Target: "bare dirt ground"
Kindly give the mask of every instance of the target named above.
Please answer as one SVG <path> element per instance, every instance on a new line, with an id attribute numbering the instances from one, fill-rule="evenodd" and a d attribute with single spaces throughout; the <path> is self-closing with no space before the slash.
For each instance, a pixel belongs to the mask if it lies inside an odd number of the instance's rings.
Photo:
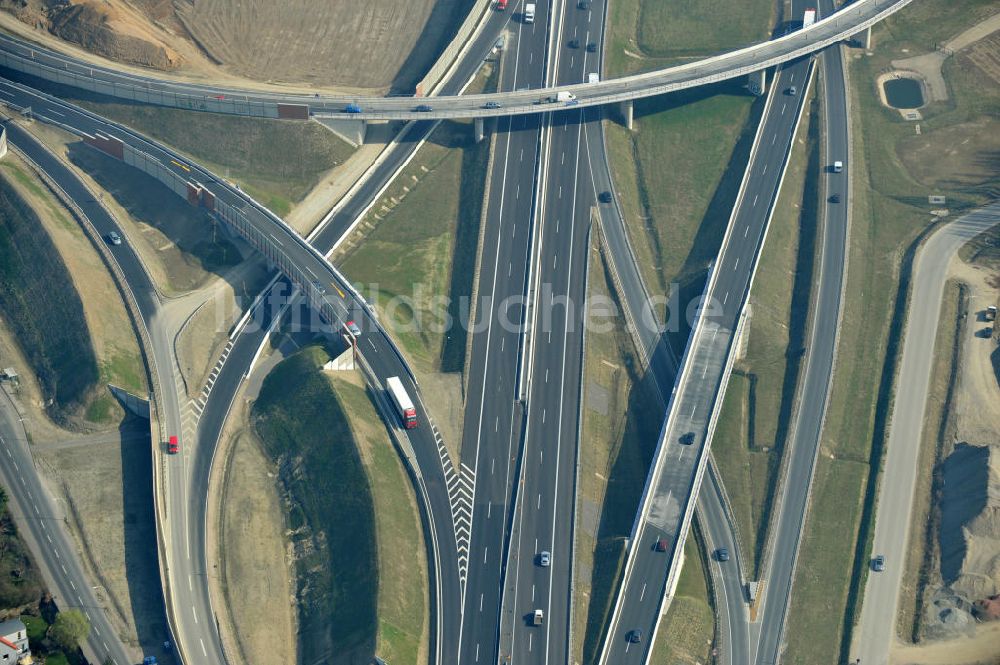
<path id="1" fill-rule="evenodd" d="M 83 304 L 84 313 L 96 356 L 107 379 L 130 390 L 144 392 L 146 388 L 144 373 L 139 347 L 121 297 L 105 265 L 90 241 L 74 218 L 51 194 L 25 163 L 11 153 L 3 163 L 5 176 L 36 212 L 73 278 Z M 120 414 L 120 409 L 113 410 Z"/>
<path id="2" fill-rule="evenodd" d="M 890 652 L 890 662 L 894 665 L 997 665 L 1000 661 L 997 644 L 1000 644 L 1000 624 L 983 625 L 974 637 L 964 637 L 927 644 L 915 645 L 896 645 Z"/>
<path id="3" fill-rule="evenodd" d="M 107 605 L 112 622 L 127 644 L 154 647 L 166 638 L 153 531 L 151 466 L 147 422 L 123 417 L 123 411 L 114 403 L 110 427 L 87 426 L 86 432 L 63 431 L 46 418 L 40 388 L 8 329 L 0 321 L 0 365 L 17 367 L 21 378 L 14 399 L 24 421 L 35 458 L 50 493 L 58 499 L 88 575 L 98 584 L 97 597 Z M 119 368 L 140 362 L 137 343 L 119 295 L 106 268 L 76 222 L 31 175 L 19 182 L 14 176 L 15 170 L 31 174 L 15 155 L 5 157 L 3 171 L 36 210 L 77 285 L 98 359 L 112 377 Z M 129 370 L 145 386 L 140 364 Z"/>
<path id="4" fill-rule="evenodd" d="M 241 660 L 249 665 L 263 665 L 270 663 L 276 648 L 287 654 L 295 652 L 295 603 L 290 543 L 286 537 L 283 512 L 275 485 L 275 471 L 242 421 L 241 425 L 231 437 L 225 458 L 221 494 L 221 534 L 224 589 Z M 240 409 L 239 417 L 240 422 L 246 417 L 245 409 Z"/>
<path id="5" fill-rule="evenodd" d="M 214 276 L 190 251 L 190 244 L 206 239 L 207 214 L 191 207 L 163 186 L 151 186 L 155 181 L 85 146 L 75 137 L 59 129 L 34 121 L 27 128 L 75 171 L 111 211 L 123 226 L 127 242 L 132 244 L 158 289 L 168 297 L 203 287 Z"/>
<path id="6" fill-rule="evenodd" d="M 170 69 L 184 78 L 233 82 L 243 79 L 270 84 L 294 84 L 326 88 L 380 90 L 411 88 L 429 68 L 468 11 L 470 0 L 369 0 L 363 3 L 255 0 L 208 0 L 172 3 L 161 0 L 102 0 L 73 0 L 71 9 L 50 10 L 44 8 L 48 0 L 29 0 L 27 8 L 13 0 L 0 0 L 0 8 L 6 9 L 1 25 L 42 42 L 68 47 L 49 30 L 90 52 L 125 64 Z"/>
<path id="7" fill-rule="evenodd" d="M 994 38 L 986 39 L 1000 28 L 1000 12 L 964 31 L 946 43 L 939 50 L 929 53 L 892 61 L 892 65 L 900 69 L 914 71 L 921 75 L 927 83 L 931 101 L 946 101 L 949 97 L 948 88 L 941 71 L 943 63 L 952 55 L 979 41 L 984 40 L 981 44 L 977 44 L 968 55 L 1000 84 L 1000 61 L 997 57 L 999 42 Z"/>
<path id="8" fill-rule="evenodd" d="M 285 508 L 281 504 L 275 472 L 260 449 L 248 422 L 250 403 L 256 398 L 264 377 L 283 358 L 283 354 L 268 347 L 237 395 L 220 439 L 208 491 L 208 550 L 220 564 L 221 574 L 210 587 L 220 624 L 220 632 L 228 652 L 237 653 L 247 665 L 270 663 L 276 648 L 287 654 L 295 654 L 297 647 L 297 602 L 295 596 L 295 568 L 293 547 L 285 526 Z"/>

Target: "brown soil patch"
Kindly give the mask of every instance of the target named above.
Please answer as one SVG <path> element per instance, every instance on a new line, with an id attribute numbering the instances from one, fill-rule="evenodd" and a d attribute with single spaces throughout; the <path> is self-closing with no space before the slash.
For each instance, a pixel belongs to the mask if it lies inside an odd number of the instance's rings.
<path id="1" fill-rule="evenodd" d="M 1000 84 L 1000 33 L 995 33 L 994 35 L 977 43 L 963 55 L 977 67 L 996 84 Z"/>
<path id="2" fill-rule="evenodd" d="M 290 543 L 286 538 L 283 513 L 275 483 L 275 471 L 251 434 L 244 429 L 234 435 L 226 463 L 223 483 L 221 536 L 225 595 L 239 649 L 240 660 L 250 665 L 262 665 L 272 662 L 276 650 L 289 655 L 295 653 L 295 602 L 292 583 Z"/>
<path id="3" fill-rule="evenodd" d="M 972 121 L 944 128 L 924 134 L 907 137 L 897 144 L 897 151 L 908 172 L 919 182 L 930 187 L 939 187 L 951 189 L 980 185 L 996 178 L 996 157 L 1000 152 L 1000 120 L 994 117 L 983 116 Z"/>

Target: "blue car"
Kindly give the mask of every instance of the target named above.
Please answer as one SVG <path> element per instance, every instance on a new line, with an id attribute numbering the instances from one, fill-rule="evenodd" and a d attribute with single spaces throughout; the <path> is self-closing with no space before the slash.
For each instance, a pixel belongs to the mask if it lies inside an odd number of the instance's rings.
<path id="1" fill-rule="evenodd" d="M 353 114 L 357 114 L 362 113 L 362 109 L 357 103 L 351 103 L 346 106 L 345 111 L 347 113 Z"/>

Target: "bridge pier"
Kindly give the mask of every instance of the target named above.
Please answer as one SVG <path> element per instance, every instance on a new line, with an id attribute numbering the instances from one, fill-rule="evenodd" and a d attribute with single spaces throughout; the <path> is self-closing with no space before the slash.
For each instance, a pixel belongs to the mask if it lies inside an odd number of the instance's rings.
<path id="1" fill-rule="evenodd" d="M 864 30 L 852 36 L 850 41 L 854 45 L 869 51 L 872 47 L 872 27 L 870 26 Z"/>
<path id="2" fill-rule="evenodd" d="M 634 104 L 633 100 L 627 100 L 620 103 L 619 108 L 622 124 L 629 130 L 633 130 L 634 126 Z"/>
<path id="3" fill-rule="evenodd" d="M 767 69 L 763 69 L 758 71 L 748 74 L 747 88 L 754 96 L 763 96 L 767 91 Z"/>
<path id="4" fill-rule="evenodd" d="M 366 120 L 335 119 L 331 118 L 315 118 L 319 123 L 355 147 L 365 144 L 365 139 L 368 127 Z"/>
<path id="5" fill-rule="evenodd" d="M 473 134 L 474 142 L 478 143 L 482 142 L 485 136 L 484 118 L 480 117 L 474 118 L 474 129 Z"/>
<path id="6" fill-rule="evenodd" d="M 0 158 L 5 157 L 8 151 L 8 142 L 7 135 L 5 127 L 0 127 Z"/>

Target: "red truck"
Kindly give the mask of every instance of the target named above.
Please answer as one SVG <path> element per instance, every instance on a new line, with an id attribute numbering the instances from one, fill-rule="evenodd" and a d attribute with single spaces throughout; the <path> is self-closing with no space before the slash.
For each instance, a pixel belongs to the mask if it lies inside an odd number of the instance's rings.
<path id="1" fill-rule="evenodd" d="M 387 382 L 388 390 L 403 424 L 406 429 L 412 429 L 417 427 L 417 421 L 415 408 L 402 383 L 398 377 L 388 377 Z"/>

